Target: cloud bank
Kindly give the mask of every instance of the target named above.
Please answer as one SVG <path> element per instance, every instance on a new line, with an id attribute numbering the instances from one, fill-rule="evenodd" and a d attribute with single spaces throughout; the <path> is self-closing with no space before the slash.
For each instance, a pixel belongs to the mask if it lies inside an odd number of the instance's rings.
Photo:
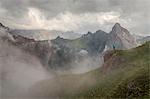
<path id="1" fill-rule="evenodd" d="M 148 0 L 0 0 L 0 21 L 11 27 L 15 28 L 32 29 L 44 29 L 55 30 L 68 31 L 72 30 L 76 32 L 84 33 L 88 31 L 95 31 L 99 29 L 105 30 L 106 31 L 110 31 L 110 26 L 111 28 L 113 24 L 117 22 L 121 23 L 124 27 L 128 28 L 132 33 L 137 34 L 145 35 L 149 35 L 150 33 L 149 34 L 150 29 L 148 28 L 150 25 L 149 20 L 150 22 L 150 14 L 147 12 L 150 12 L 150 1 Z"/>

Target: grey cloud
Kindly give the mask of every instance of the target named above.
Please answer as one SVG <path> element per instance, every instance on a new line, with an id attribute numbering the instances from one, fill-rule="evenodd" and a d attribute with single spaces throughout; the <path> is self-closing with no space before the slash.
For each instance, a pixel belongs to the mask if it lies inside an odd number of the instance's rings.
<path id="1" fill-rule="evenodd" d="M 108 4 L 108 0 L 1 0 L 0 2 L 2 3 L 2 7 L 6 9 L 13 15 L 21 14 L 20 15 L 20 17 L 22 13 L 26 11 L 28 7 L 34 7 L 39 9 L 44 12 L 46 12 L 49 16 L 53 16 L 58 14 L 62 12 L 68 11 L 74 13 L 82 13 L 93 12 L 97 12 L 102 11 L 102 12 L 106 11 L 110 11 L 111 10 Z"/>
<path id="2" fill-rule="evenodd" d="M 98 12 L 102 11 L 102 12 L 114 10 L 121 10 L 125 13 L 123 14 L 130 13 L 134 13 L 144 11 L 148 11 L 150 3 L 149 0 L 1 0 L 0 2 L 1 2 L 3 7 L 10 11 L 9 13 L 16 13 L 17 11 L 20 12 L 25 10 L 29 7 L 35 7 L 42 10 L 43 11 L 49 12 L 49 14 L 53 14 L 53 13 L 57 14 L 61 12 L 68 11 L 72 12 L 73 13 L 79 13 L 94 12 Z"/>
<path id="3" fill-rule="evenodd" d="M 59 14 L 62 13 L 66 12 L 66 11 L 74 14 L 91 13 L 106 12 L 115 11 L 113 12 L 118 12 L 121 14 L 120 19 L 129 20 L 133 21 L 125 25 L 131 26 L 133 24 L 135 25 L 129 29 L 136 34 L 136 32 L 141 33 L 146 33 L 148 34 L 150 30 L 150 28 L 148 28 L 150 25 L 149 21 L 150 13 L 149 15 L 150 9 L 150 0 L 0 0 L 1 6 L 7 11 L 6 16 L 6 17 L 10 16 L 19 19 L 21 19 L 28 10 L 29 7 L 31 7 L 39 9 L 46 18 L 49 19 L 53 18 Z M 85 25 L 86 27 L 90 27 L 91 26 Z M 94 26 L 99 27 L 95 25 L 97 24 L 92 25 Z M 2 16 L 0 12 L 0 17 Z M 110 23 L 105 23 L 108 24 Z"/>
<path id="4" fill-rule="evenodd" d="M 14 16 L 15 17 L 22 17 L 22 16 L 27 10 L 28 4 L 28 0 L 0 0 L 0 1 L 2 8 L 6 9 L 8 11 L 7 14 L 10 15 Z"/>

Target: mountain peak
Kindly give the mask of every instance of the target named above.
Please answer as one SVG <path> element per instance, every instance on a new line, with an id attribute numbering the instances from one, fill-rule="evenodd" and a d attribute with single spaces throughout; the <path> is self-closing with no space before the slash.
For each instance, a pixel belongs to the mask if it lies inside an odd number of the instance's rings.
<path id="1" fill-rule="evenodd" d="M 64 38 L 61 38 L 63 37 L 57 36 L 56 40 L 60 40 Z"/>
<path id="2" fill-rule="evenodd" d="M 88 31 L 87 35 L 91 35 L 92 33 L 93 32 Z"/>
<path id="3" fill-rule="evenodd" d="M 123 30 L 126 34 L 128 31 L 128 30 L 124 28 L 118 23 L 116 23 L 113 27 L 111 33 L 114 34 L 119 34 L 123 33 Z"/>
<path id="4" fill-rule="evenodd" d="M 110 44 L 109 46 L 112 46 L 109 48 L 113 48 L 113 46 L 114 44 L 116 48 L 119 49 L 128 49 L 136 46 L 136 42 L 134 38 L 129 32 L 128 30 L 123 27 L 118 23 L 116 23 L 113 27 L 111 32 L 110 33 L 110 40 L 111 38 L 110 42 L 109 40 Z"/>
<path id="5" fill-rule="evenodd" d="M 120 29 L 122 28 L 120 24 L 118 23 L 117 23 L 113 26 L 112 30 L 113 30 L 117 31 L 115 30 Z"/>
<path id="6" fill-rule="evenodd" d="M 96 33 L 101 32 L 105 32 L 101 30 L 97 30 Z"/>
<path id="7" fill-rule="evenodd" d="M 115 26 L 121 26 L 120 23 L 115 23 L 114 27 Z"/>

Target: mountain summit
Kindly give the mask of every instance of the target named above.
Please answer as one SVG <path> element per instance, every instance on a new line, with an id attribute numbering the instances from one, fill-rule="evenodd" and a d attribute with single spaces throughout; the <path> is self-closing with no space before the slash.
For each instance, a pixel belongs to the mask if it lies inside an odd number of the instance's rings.
<path id="1" fill-rule="evenodd" d="M 134 47 L 137 46 L 136 40 L 135 39 L 130 33 L 127 29 L 123 28 L 119 23 L 116 23 L 113 27 L 111 32 L 109 34 L 108 46 L 109 46 L 111 50 L 114 46 L 116 49 L 129 49 Z"/>
<path id="2" fill-rule="evenodd" d="M 118 23 L 117 23 L 113 26 L 112 31 L 116 32 L 114 31 L 117 31 L 121 30 L 121 27 L 122 29 L 121 25 Z"/>
<path id="3" fill-rule="evenodd" d="M 125 33 L 126 34 L 131 36 L 128 30 L 123 27 L 118 23 L 116 23 L 113 27 L 111 32 L 109 33 L 113 34 L 124 35 L 125 37 Z"/>

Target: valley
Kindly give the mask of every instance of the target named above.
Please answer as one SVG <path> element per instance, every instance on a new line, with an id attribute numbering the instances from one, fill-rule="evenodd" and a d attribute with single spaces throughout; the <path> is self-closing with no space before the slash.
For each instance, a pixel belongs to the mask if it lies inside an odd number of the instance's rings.
<path id="1" fill-rule="evenodd" d="M 133 98 L 149 98 L 149 65 L 150 43 L 147 37 L 140 38 L 140 44 L 137 43 L 138 40 L 134 38 L 127 29 L 123 28 L 118 22 L 113 27 L 109 34 L 101 30 L 99 30 L 93 33 L 89 32 L 77 38 L 73 39 L 66 39 L 62 37 L 58 36 L 57 38 L 50 40 L 40 40 L 36 35 L 36 39 L 21 35 L 12 33 L 11 28 L 7 27 L 2 24 L 0 24 L 0 77 L 0 81 L 1 97 L 5 99 L 6 98 L 14 97 L 15 98 L 22 97 L 34 99 L 38 97 L 47 98 L 55 98 L 74 99 L 79 98 L 83 99 L 92 98 Z"/>

